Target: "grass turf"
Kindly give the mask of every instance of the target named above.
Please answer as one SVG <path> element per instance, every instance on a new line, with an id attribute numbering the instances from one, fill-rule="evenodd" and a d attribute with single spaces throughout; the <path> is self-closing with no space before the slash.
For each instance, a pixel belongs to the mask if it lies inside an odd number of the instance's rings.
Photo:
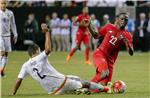
<path id="1" fill-rule="evenodd" d="M 120 53 L 114 68 L 113 80 L 112 81 L 118 80 L 122 80 L 126 83 L 127 87 L 126 93 L 122 94 L 108 94 L 102 93 L 98 94 L 86 95 L 61 95 L 53 96 L 49 95 L 41 88 L 37 82 L 33 80 L 30 76 L 27 76 L 22 83 L 22 84 L 17 93 L 15 96 L 11 96 L 12 91 L 16 80 L 17 75 L 23 63 L 27 60 L 28 60 L 28 56 L 26 52 L 20 52 L 16 51 L 18 52 L 13 52 L 9 54 L 9 62 L 6 70 L 7 76 L 8 77 L 2 78 L 1 88 L 1 92 L 2 98 L 52 98 L 50 97 L 57 98 L 150 98 L 150 53 L 146 53 L 136 52 L 134 56 L 130 57 L 126 52 L 122 52 Z M 78 52 L 76 53 L 68 64 L 65 63 L 66 55 L 67 57 L 67 52 L 53 52 L 49 58 L 49 60 L 54 67 L 59 71 L 65 74 L 68 74 L 77 75 L 84 79 L 90 80 L 93 76 L 95 72 L 95 68 L 93 66 L 85 65 L 84 62 L 84 52 Z M 91 53 L 90 56 L 91 58 Z"/>

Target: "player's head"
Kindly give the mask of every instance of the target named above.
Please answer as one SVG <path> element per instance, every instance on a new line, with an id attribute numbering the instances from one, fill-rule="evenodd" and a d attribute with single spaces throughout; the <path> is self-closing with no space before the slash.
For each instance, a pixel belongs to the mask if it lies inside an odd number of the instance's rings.
<path id="1" fill-rule="evenodd" d="M 36 44 L 35 43 L 30 45 L 29 45 L 28 49 L 28 53 L 30 57 L 33 57 L 39 54 L 40 52 L 40 47 Z"/>
<path id="2" fill-rule="evenodd" d="M 5 0 L 0 0 L 0 9 L 4 11 L 5 11 L 5 10 L 7 6 L 7 1 Z"/>
<path id="3" fill-rule="evenodd" d="M 119 13 L 116 17 L 116 21 L 115 22 L 119 27 L 121 29 L 125 29 L 126 24 L 127 26 L 128 18 L 128 14 L 126 13 Z"/>
<path id="4" fill-rule="evenodd" d="M 82 12 L 84 14 L 88 14 L 89 12 L 89 11 L 88 7 L 83 7 Z"/>

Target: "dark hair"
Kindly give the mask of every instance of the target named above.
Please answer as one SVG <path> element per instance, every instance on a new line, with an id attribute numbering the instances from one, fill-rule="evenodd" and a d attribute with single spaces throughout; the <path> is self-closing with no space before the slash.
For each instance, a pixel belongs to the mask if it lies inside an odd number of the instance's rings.
<path id="1" fill-rule="evenodd" d="M 34 43 L 34 44 L 29 45 L 28 48 L 28 53 L 31 58 L 36 52 L 38 48 L 39 50 L 39 46 L 38 45 Z"/>
<path id="2" fill-rule="evenodd" d="M 124 13 L 120 13 L 116 15 L 116 18 L 120 17 L 122 15 L 127 15 L 127 13 L 123 12 Z"/>

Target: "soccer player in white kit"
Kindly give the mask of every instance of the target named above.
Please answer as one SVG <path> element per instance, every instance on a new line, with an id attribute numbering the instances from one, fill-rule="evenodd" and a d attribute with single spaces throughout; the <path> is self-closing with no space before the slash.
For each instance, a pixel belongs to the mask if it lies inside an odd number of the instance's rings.
<path id="1" fill-rule="evenodd" d="M 14 36 L 13 40 L 15 44 L 17 41 L 17 33 L 15 21 L 13 12 L 6 8 L 6 0 L 0 0 L 0 70 L 1 76 L 4 76 L 4 72 L 6 64 L 7 64 L 8 58 L 8 52 L 9 52 L 13 51 L 11 49 L 11 32 L 12 32 Z"/>
<path id="2" fill-rule="evenodd" d="M 90 90 L 93 90 L 98 89 L 101 91 L 107 92 L 111 90 L 110 89 L 109 87 L 105 87 L 99 84 L 98 84 L 91 82 L 83 80 L 82 80 L 77 76 L 67 75 L 67 76 L 63 74 L 58 72 L 48 61 L 48 55 L 50 54 L 51 50 L 51 36 L 48 29 L 47 25 L 43 23 L 41 26 L 42 29 L 45 34 L 45 49 L 44 51 L 40 53 L 40 49 L 38 45 L 34 44 L 28 47 L 28 53 L 31 58 L 26 62 L 23 65 L 18 76 L 18 78 L 14 87 L 13 94 L 14 95 L 15 95 L 22 82 L 23 79 L 28 75 L 29 75 L 41 85 L 48 93 L 53 95 L 62 94 L 68 91 L 74 90 L 82 88 L 86 88 Z"/>

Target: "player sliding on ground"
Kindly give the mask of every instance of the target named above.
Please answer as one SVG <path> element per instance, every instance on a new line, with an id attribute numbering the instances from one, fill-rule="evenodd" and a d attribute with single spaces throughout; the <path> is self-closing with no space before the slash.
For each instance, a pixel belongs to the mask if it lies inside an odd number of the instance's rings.
<path id="1" fill-rule="evenodd" d="M 97 89 L 101 90 L 99 91 L 109 92 L 112 90 L 108 87 L 105 87 L 101 85 L 96 83 L 83 80 L 76 76 L 65 76 L 65 75 L 58 72 L 48 61 L 48 55 L 50 54 L 51 50 L 51 36 L 48 29 L 46 24 L 41 24 L 41 27 L 43 31 L 45 34 L 45 49 L 44 51 L 40 53 L 40 49 L 38 45 L 34 44 L 29 46 L 28 51 L 28 55 L 29 53 L 30 59 L 26 62 L 24 63 L 18 76 L 18 78 L 14 87 L 13 94 L 14 95 L 15 95 L 22 82 L 22 81 L 27 75 L 31 75 L 33 79 L 37 81 L 49 94 L 55 95 L 65 93 L 66 91 L 77 90 L 81 88 L 86 88 L 90 90 Z"/>
<path id="2" fill-rule="evenodd" d="M 117 58 L 119 52 L 122 45 L 125 45 L 127 50 L 132 57 L 133 53 L 133 48 L 132 37 L 130 33 L 125 30 L 125 27 L 127 23 L 128 19 L 128 15 L 125 13 L 121 13 L 118 15 L 117 16 L 114 24 L 107 24 L 99 30 L 96 29 L 92 24 L 92 22 L 90 22 L 90 27 L 89 25 L 90 32 L 94 38 L 97 38 L 104 37 L 103 41 L 102 42 L 99 46 L 94 52 L 92 57 L 93 59 L 94 64 L 96 68 L 96 73 L 92 80 L 90 81 L 98 83 L 107 84 L 110 80 L 111 82 L 113 71 L 113 66 Z"/>

